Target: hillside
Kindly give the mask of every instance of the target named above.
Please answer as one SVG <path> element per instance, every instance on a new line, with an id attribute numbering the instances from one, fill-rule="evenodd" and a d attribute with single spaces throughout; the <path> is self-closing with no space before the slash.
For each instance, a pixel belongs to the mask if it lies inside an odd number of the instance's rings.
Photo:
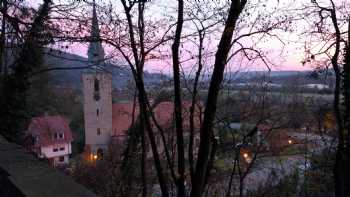
<path id="1" fill-rule="evenodd" d="M 252 71 L 250 72 L 228 73 L 225 74 L 225 81 L 232 84 L 243 83 L 266 82 L 275 84 L 286 85 L 294 85 L 317 84 L 325 84 L 331 87 L 334 85 L 334 74 L 330 71 L 322 73 L 318 73 L 313 71 L 271 71 L 270 73 L 266 72 L 256 71 L 256 72 Z"/>
<path id="2" fill-rule="evenodd" d="M 73 69 L 61 70 L 56 70 L 50 71 L 50 75 L 52 80 L 51 85 L 58 87 L 72 88 L 76 89 L 80 89 L 81 85 L 81 76 L 85 69 L 76 69 L 87 66 L 88 63 L 87 58 L 73 54 L 56 50 L 49 49 L 45 55 L 44 61 L 46 65 L 50 68 L 65 67 L 70 67 Z M 125 88 L 129 81 L 133 81 L 132 75 L 129 69 L 125 66 L 119 66 L 112 64 L 106 64 L 106 69 L 112 73 L 113 77 L 112 83 L 114 88 L 121 89 Z M 161 83 L 162 79 L 168 79 L 165 75 L 158 73 L 153 73 L 145 72 L 144 76 L 145 84 L 151 86 Z"/>

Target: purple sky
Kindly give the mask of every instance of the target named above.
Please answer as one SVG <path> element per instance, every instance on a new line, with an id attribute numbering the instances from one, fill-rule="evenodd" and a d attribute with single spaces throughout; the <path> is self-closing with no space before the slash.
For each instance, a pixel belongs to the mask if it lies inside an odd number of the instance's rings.
<path id="1" fill-rule="evenodd" d="M 312 68 L 309 66 L 303 66 L 301 63 L 304 57 L 304 45 L 303 38 L 299 36 L 299 32 L 295 33 L 287 33 L 280 37 L 288 44 L 283 46 L 279 40 L 273 39 L 269 40 L 263 44 L 258 46 L 269 53 L 268 57 L 275 65 L 271 67 L 273 71 L 274 70 L 309 70 Z M 158 61 L 148 62 L 145 68 L 150 71 L 159 71 L 167 73 L 171 73 L 171 61 L 167 60 Z M 241 66 L 237 66 L 237 62 L 230 62 L 229 65 L 229 69 L 235 70 L 239 69 L 252 70 L 266 70 L 266 68 L 261 62 L 249 63 Z M 87 57 L 87 45 L 79 44 L 75 44 L 68 49 L 68 52 L 74 53 L 82 56 Z M 152 0 L 158 3 L 157 7 L 150 9 L 152 17 L 161 17 L 162 14 L 158 11 L 161 7 L 167 7 L 167 0 Z M 39 0 L 29 0 L 30 4 L 36 6 L 43 1 Z M 290 5 L 289 4 L 292 1 L 287 0 L 280 0 L 282 6 Z M 300 0 L 298 1 L 294 1 L 294 5 L 302 4 L 310 1 Z M 104 0 L 97 0 L 97 3 L 107 3 L 110 1 Z M 106 54 L 110 53 L 110 47 L 105 46 Z M 55 2 L 66 2 L 69 0 L 57 0 Z M 276 4 L 270 1 L 272 3 L 267 3 L 267 6 Z M 120 8 L 120 5 L 116 4 L 116 9 Z M 284 47 L 283 53 L 281 53 L 281 48 Z M 191 67 L 190 63 L 187 67 Z M 183 66 L 186 68 L 186 65 Z M 342 2 L 341 0 L 338 2 Z"/>

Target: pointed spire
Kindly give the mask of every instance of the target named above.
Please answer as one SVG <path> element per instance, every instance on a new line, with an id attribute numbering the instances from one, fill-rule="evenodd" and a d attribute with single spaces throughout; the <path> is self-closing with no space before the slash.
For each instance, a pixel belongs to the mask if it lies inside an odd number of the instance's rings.
<path id="1" fill-rule="evenodd" d="M 101 41 L 96 41 L 100 39 L 100 32 L 96 10 L 96 5 L 95 0 L 93 0 L 93 9 L 92 22 L 91 33 L 90 35 L 92 40 L 90 43 L 88 51 L 88 60 L 90 64 L 95 65 L 101 65 L 102 61 L 103 63 L 104 55 L 104 50 L 102 46 Z"/>

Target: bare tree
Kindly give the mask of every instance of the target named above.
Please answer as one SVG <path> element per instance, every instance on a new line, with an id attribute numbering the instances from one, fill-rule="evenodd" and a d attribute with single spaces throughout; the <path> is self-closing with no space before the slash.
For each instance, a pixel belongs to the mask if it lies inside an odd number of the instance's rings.
<path id="1" fill-rule="evenodd" d="M 342 18 L 345 14 L 340 11 L 341 7 L 336 6 L 336 3 L 332 0 L 328 2 L 329 5 L 320 3 L 319 1 L 312 1 L 315 10 L 309 15 L 314 16 L 316 15 L 317 21 L 313 23 L 317 31 L 312 32 L 313 35 L 319 35 L 322 39 L 318 41 L 324 42 L 322 48 L 316 52 L 309 52 L 309 60 L 313 61 L 318 58 L 322 58 L 326 59 L 322 65 L 326 67 L 331 66 L 335 75 L 335 82 L 333 106 L 334 114 L 336 118 L 337 126 L 338 142 L 334 170 L 334 174 L 335 196 L 347 196 L 350 191 L 348 189 L 350 186 L 349 178 L 350 174 L 346 167 L 350 162 L 347 148 L 349 145 L 347 139 L 348 134 L 343 131 L 347 127 L 345 124 L 345 117 L 341 107 L 341 95 L 343 91 L 341 83 L 343 79 L 341 63 L 342 59 L 342 48 L 346 42 L 345 36 L 347 31 L 344 32 L 341 24 Z"/>

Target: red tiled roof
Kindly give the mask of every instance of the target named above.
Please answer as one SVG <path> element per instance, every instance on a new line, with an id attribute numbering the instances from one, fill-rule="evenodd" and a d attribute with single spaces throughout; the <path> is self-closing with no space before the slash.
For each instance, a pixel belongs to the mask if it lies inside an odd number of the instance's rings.
<path id="1" fill-rule="evenodd" d="M 173 115 L 174 109 L 174 104 L 175 103 L 171 102 L 166 101 L 168 102 L 162 102 L 157 105 L 153 111 L 154 111 L 154 115 L 156 120 L 160 126 L 164 127 L 168 127 L 172 125 L 170 124 L 173 123 L 174 119 Z"/>
<path id="2" fill-rule="evenodd" d="M 135 111 L 134 118 L 133 117 L 133 103 L 119 103 L 117 104 L 113 104 L 112 109 L 112 125 L 114 136 L 120 136 L 125 135 L 127 130 L 129 129 L 132 124 L 133 119 L 136 121 L 139 113 L 139 109 L 136 105 Z"/>
<path id="3" fill-rule="evenodd" d="M 28 127 L 27 134 L 29 134 L 33 136 L 38 136 L 39 138 L 38 145 L 41 146 L 45 146 L 64 143 L 68 143 L 72 141 L 73 141 L 72 133 L 67 120 L 64 118 L 60 116 L 41 116 L 43 117 L 38 117 L 32 118 Z M 64 135 L 63 139 L 54 139 L 54 133 L 63 133 Z"/>
<path id="4" fill-rule="evenodd" d="M 165 127 L 170 125 L 173 122 L 174 118 L 173 114 L 174 110 L 174 103 L 172 102 L 162 102 L 158 104 L 154 110 L 155 117 L 157 121 L 160 125 Z M 190 108 L 192 104 L 190 101 L 183 101 L 182 103 L 183 125 L 185 129 L 190 127 Z M 201 112 L 198 106 L 202 106 L 202 104 L 200 103 L 196 105 L 195 109 L 194 120 L 195 128 L 199 128 L 200 126 L 200 116 Z"/>
<path id="5" fill-rule="evenodd" d="M 124 103 L 122 104 L 113 104 L 113 132 L 115 136 L 119 136 L 126 135 L 126 131 L 128 130 L 132 123 L 132 117 L 133 103 Z M 173 102 L 166 101 L 160 103 L 155 107 L 153 111 L 155 118 L 157 122 L 163 129 L 167 129 L 172 123 L 174 119 L 173 114 L 174 110 L 174 106 Z M 189 113 L 191 105 L 191 102 L 185 101 L 183 103 L 183 124 L 185 128 L 189 128 Z M 199 107 L 196 107 L 195 116 L 195 128 L 200 128 L 200 120 L 199 116 L 200 112 Z M 139 109 L 137 105 L 134 116 L 134 121 L 138 120 L 137 119 L 139 114 Z"/>

